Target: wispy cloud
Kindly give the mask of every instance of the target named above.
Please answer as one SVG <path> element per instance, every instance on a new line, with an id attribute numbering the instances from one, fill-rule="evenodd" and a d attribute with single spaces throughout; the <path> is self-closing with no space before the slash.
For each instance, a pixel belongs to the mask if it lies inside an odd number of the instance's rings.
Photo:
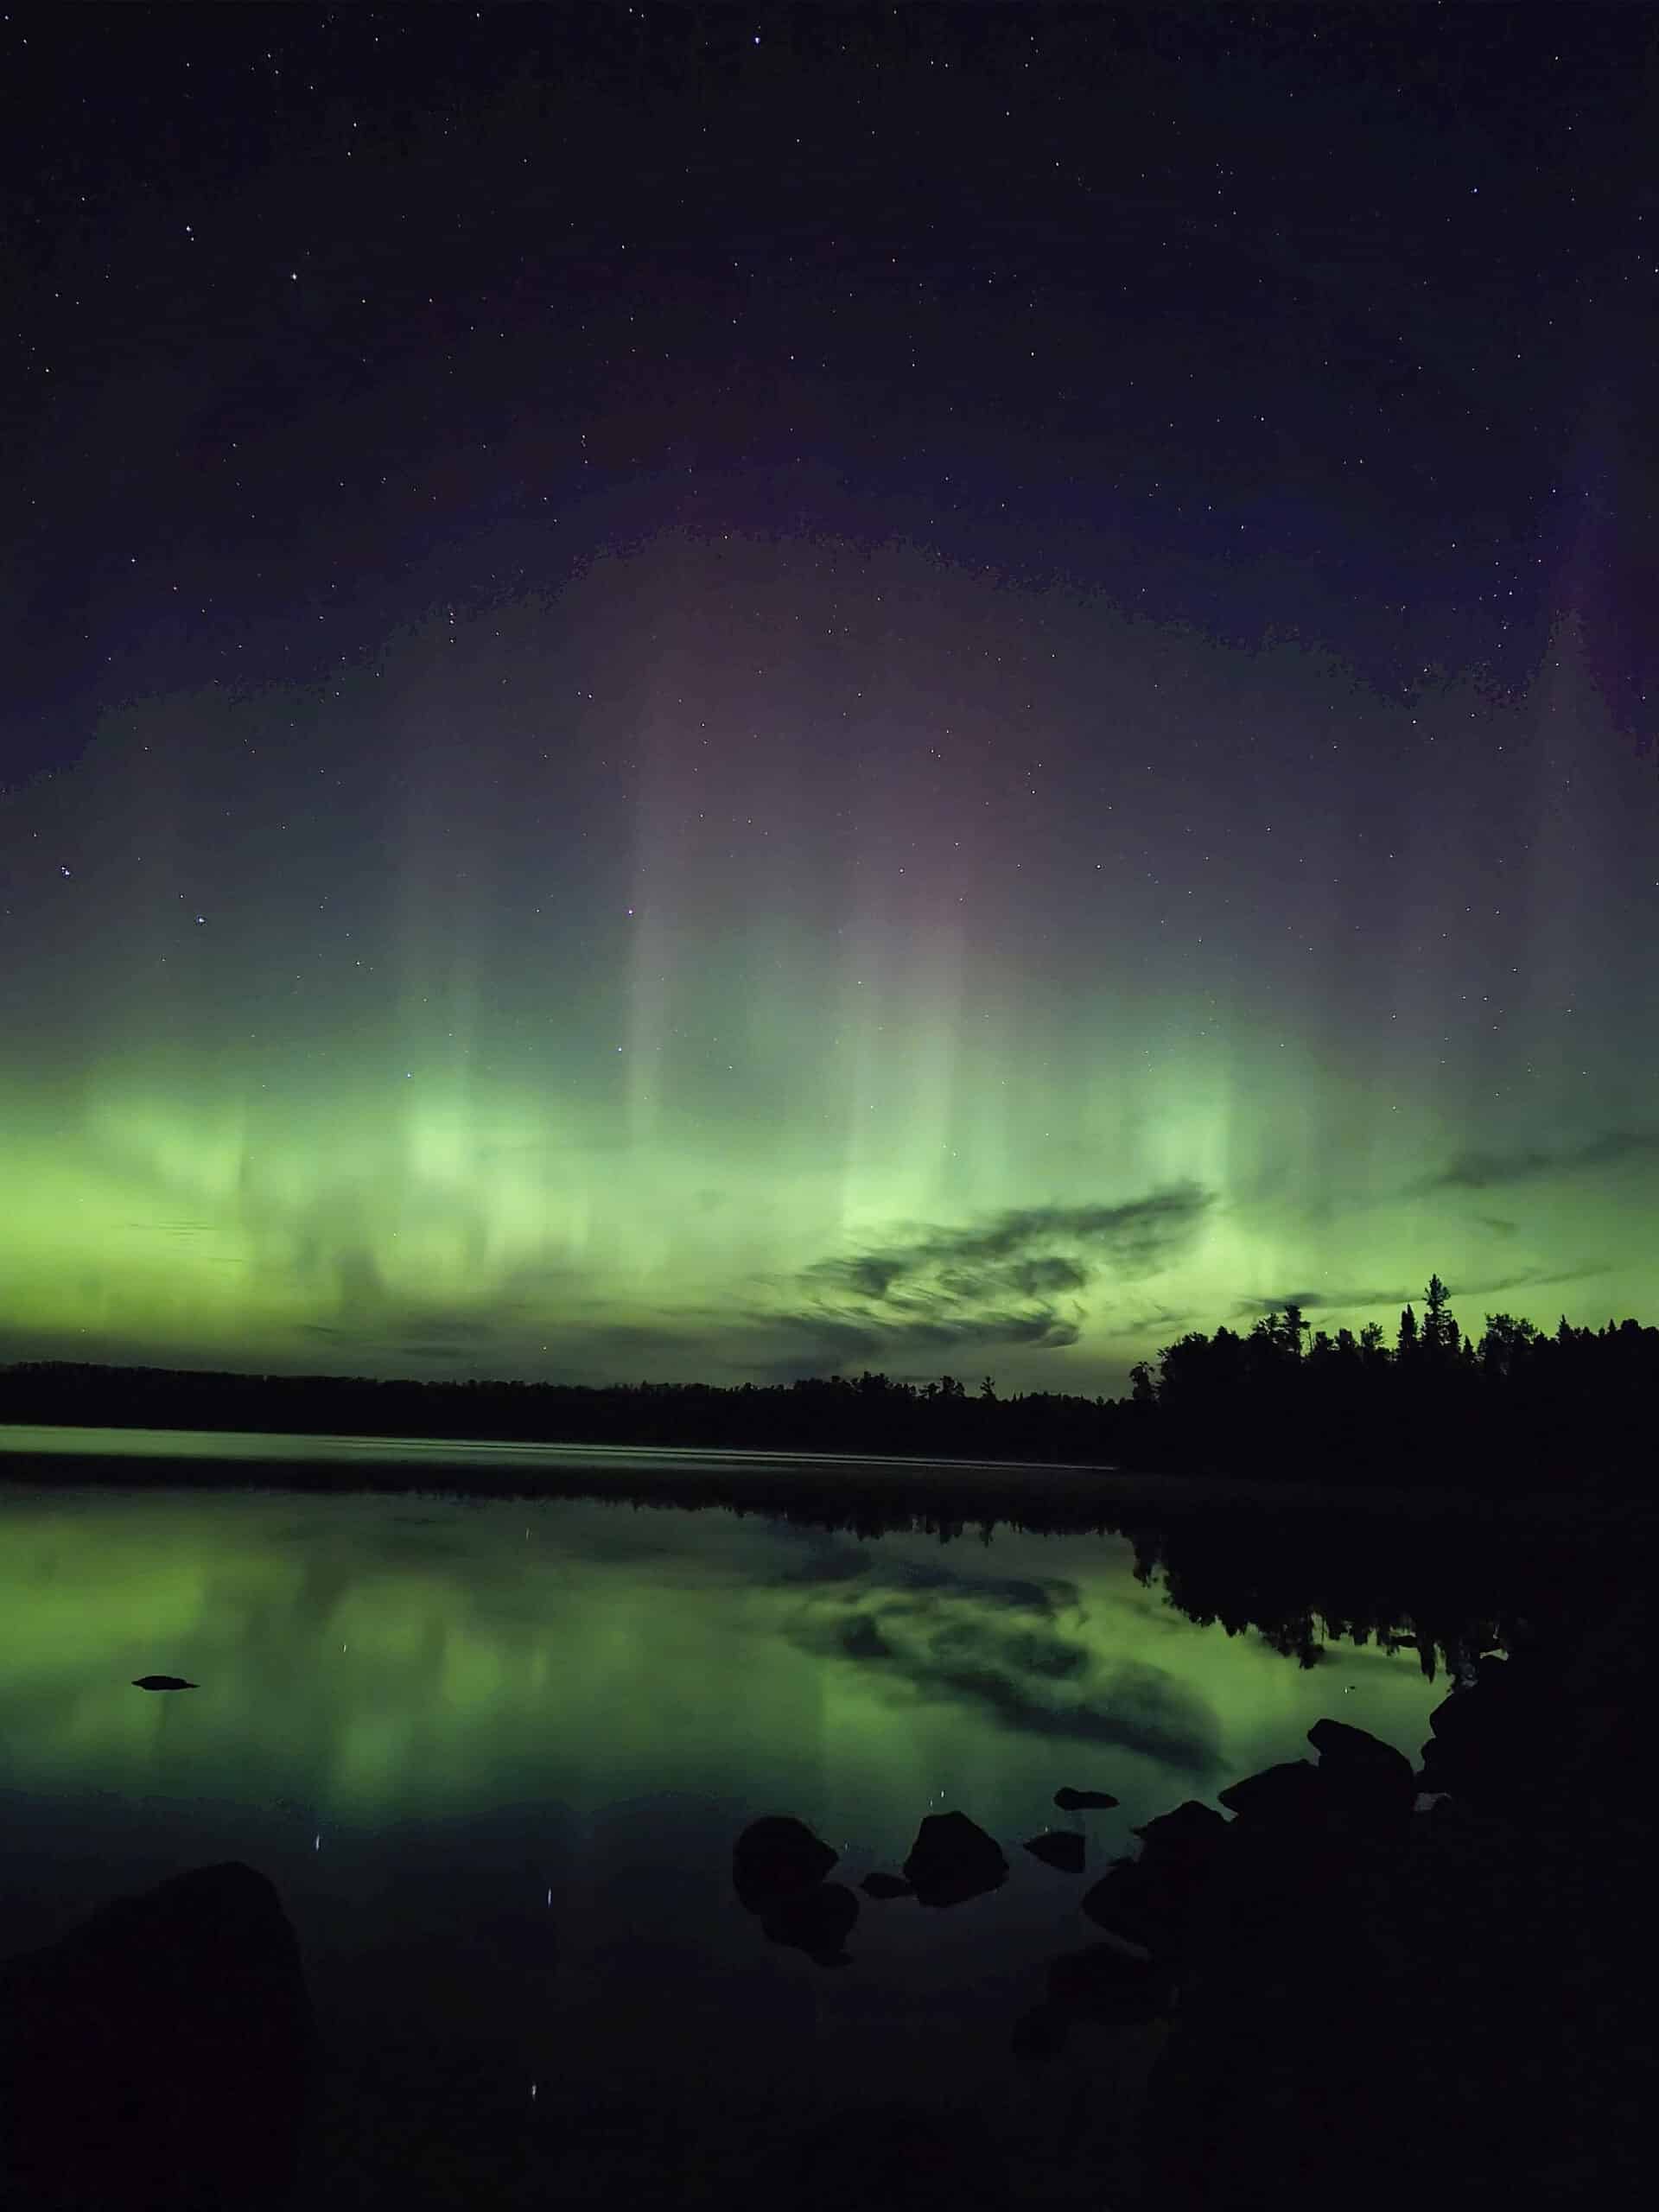
<path id="1" fill-rule="evenodd" d="M 945 1356 L 995 1347 L 1057 1348 L 1079 1340 L 1089 1295 L 1106 1285 L 1155 1274 L 1189 1249 L 1213 1200 L 1212 1194 L 1191 1183 L 1116 1205 L 1047 1206 L 1006 1210 L 977 1224 L 906 1228 L 886 1241 L 813 1262 L 787 1285 L 779 1306 L 748 1318 L 798 1342 L 804 1355 L 835 1364 L 928 1351 Z"/>
<path id="2" fill-rule="evenodd" d="M 1659 1160 L 1659 1131 L 1609 1131 L 1578 1145 L 1554 1149 L 1532 1148 L 1500 1152 L 1468 1152 L 1455 1158 L 1446 1166 L 1408 1186 L 1407 1196 L 1423 1196 L 1450 1190 L 1473 1192 Z"/>
<path id="3" fill-rule="evenodd" d="M 1588 1280 L 1611 1272 L 1611 1262 L 1586 1262 L 1567 1268 L 1541 1265 L 1498 1278 L 1455 1281 L 1448 1286 L 1453 1301 L 1459 1296 L 1484 1296 L 1515 1289 Z"/>

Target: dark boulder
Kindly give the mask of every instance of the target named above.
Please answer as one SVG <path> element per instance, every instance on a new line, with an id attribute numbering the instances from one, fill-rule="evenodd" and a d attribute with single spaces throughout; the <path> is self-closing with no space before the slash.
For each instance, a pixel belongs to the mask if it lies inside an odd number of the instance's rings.
<path id="1" fill-rule="evenodd" d="M 864 1877 L 860 1885 L 866 1894 L 874 1899 L 884 1900 L 913 1896 L 913 1891 L 910 1883 L 898 1877 L 880 1872 L 873 1872 Z"/>
<path id="2" fill-rule="evenodd" d="M 996 1889 L 1006 1880 L 1010 1866 L 995 1840 L 960 1811 L 925 1816 L 903 1869 L 922 1905 L 948 1907 Z"/>
<path id="3" fill-rule="evenodd" d="M 1331 2203 L 1380 2211 L 1414 2202 L 1629 2202 L 1648 2193 L 1655 2077 L 1649 1971 L 1638 1941 L 1652 1879 L 1652 1815 L 1620 1763 L 1616 1804 L 1596 1803 L 1592 1785 L 1621 1730 L 1647 1726 L 1652 1704 L 1623 1623 L 1583 1645 L 1482 1662 L 1478 1677 L 1435 1711 L 1419 1787 L 1448 1794 L 1389 1834 L 1351 1818 L 1357 1802 L 1399 1804 L 1405 1789 L 1396 1754 L 1326 1719 L 1310 1731 L 1324 1802 L 1306 1826 L 1241 1816 L 1207 1887 L 1181 1963 L 1180 2009 L 1153 2072 L 1139 2137 L 1144 2202 L 1213 2212 Z M 1309 1786 L 1279 1771 L 1275 1787 L 1290 1803 Z"/>
<path id="4" fill-rule="evenodd" d="M 1564 1712 L 1554 1684 L 1542 1679 L 1526 1660 L 1482 1659 L 1477 1681 L 1454 1692 L 1430 1714 L 1431 1738 L 1423 1745 L 1421 1789 L 1429 1792 L 1452 1792 L 1480 1810 L 1499 1813 L 1520 1810 L 1536 1795 L 1539 1777 L 1558 1765 L 1571 1736 L 1571 1716 Z"/>
<path id="5" fill-rule="evenodd" d="M 0 2202 L 43 2212 L 273 2212 L 291 2193 L 317 2062 L 315 2028 L 296 1939 L 272 1885 L 248 1866 L 229 1863 L 191 1871 L 140 1895 L 112 1901 L 56 1942 L 6 1961 L 0 1974 Z"/>
<path id="6" fill-rule="evenodd" d="M 1319 1772 L 1311 1763 L 1298 1760 L 1275 1764 L 1239 1781 L 1217 1793 L 1220 1803 L 1232 1812 L 1240 1822 L 1267 1827 L 1296 1828 L 1322 1815 L 1325 1807 L 1325 1794 Z"/>
<path id="7" fill-rule="evenodd" d="M 1231 1826 L 1223 1815 L 1199 1801 L 1189 1800 L 1132 1831 L 1142 1840 L 1144 1853 L 1174 1859 L 1193 1865 L 1208 1865 L 1225 1846 Z"/>
<path id="8" fill-rule="evenodd" d="M 1397 1830 L 1410 1818 L 1419 1788 L 1409 1759 L 1394 1747 L 1358 1729 L 1325 1717 L 1308 1730 L 1308 1739 L 1320 1753 L 1319 1772 L 1333 1813 L 1372 1831 Z"/>
<path id="9" fill-rule="evenodd" d="M 1364 1731 L 1327 1717 L 1318 1720 L 1307 1732 L 1307 1738 L 1320 1754 L 1321 1772 L 1347 1769 L 1387 1777 L 1399 1784 L 1414 1786 L 1414 1776 L 1410 1762 L 1402 1752 Z"/>
<path id="10" fill-rule="evenodd" d="M 815 1963 L 826 1967 L 850 1962 L 844 1943 L 858 1921 L 859 1900 L 851 1889 L 840 1883 L 825 1883 L 781 1900 L 767 1911 L 762 1921 L 762 1930 L 769 1940 L 804 1951 Z"/>
<path id="11" fill-rule="evenodd" d="M 839 1855 L 794 1816 L 772 1815 L 758 1819 L 743 1830 L 733 1849 L 733 1882 L 741 1903 L 752 1912 L 763 1913 L 791 1897 L 817 1886 L 837 1863 Z"/>
<path id="12" fill-rule="evenodd" d="M 1114 1796 L 1103 1791 L 1082 1790 L 1065 1786 L 1055 1793 L 1053 1802 L 1058 1808 L 1068 1812 L 1092 1808 L 1108 1809 L 1116 1808 L 1120 1802 Z"/>
<path id="13" fill-rule="evenodd" d="M 1024 1847 L 1031 1854 L 1058 1871 L 1071 1873 L 1082 1873 L 1085 1862 L 1085 1839 L 1080 1833 L 1071 1831 L 1047 1831 L 1027 1840 Z"/>

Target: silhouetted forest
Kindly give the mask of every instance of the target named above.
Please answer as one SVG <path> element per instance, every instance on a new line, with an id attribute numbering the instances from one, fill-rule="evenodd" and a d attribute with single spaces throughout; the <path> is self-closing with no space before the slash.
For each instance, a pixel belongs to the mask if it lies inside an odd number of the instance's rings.
<path id="1" fill-rule="evenodd" d="M 1439 1274 L 1430 1276 L 1421 1319 L 1413 1305 L 1403 1308 L 1392 1346 L 1380 1327 L 1313 1332 L 1298 1306 L 1264 1315 L 1244 1336 L 1224 1327 L 1210 1337 L 1193 1332 L 1161 1350 L 1157 1366 L 1135 1369 L 1132 1400 L 1112 1408 L 1121 1458 L 1138 1465 L 1167 1470 L 1296 1474 L 1337 1484 L 1356 1479 L 1448 1484 L 1503 1493 L 1522 1486 L 1646 1488 L 1654 1456 L 1653 1410 L 1659 1399 L 1659 1330 L 1629 1319 L 1596 1330 L 1560 1320 L 1553 1335 L 1503 1313 L 1486 1314 L 1480 1340 L 1462 1332 Z"/>
<path id="2" fill-rule="evenodd" d="M 1596 1330 L 1561 1322 L 1552 1336 L 1505 1313 L 1488 1314 L 1480 1341 L 1462 1332 L 1439 1275 L 1430 1277 L 1421 1318 L 1408 1305 L 1391 1346 L 1381 1328 L 1313 1332 L 1298 1306 L 1265 1315 L 1247 1332 L 1189 1333 L 1134 1370 L 1132 1395 L 1120 1400 L 1047 1392 L 1000 1396 L 989 1376 L 972 1392 L 952 1376 L 920 1384 L 877 1373 L 808 1378 L 775 1386 L 645 1383 L 592 1388 L 493 1380 L 449 1382 L 217 1373 L 29 1362 L 0 1370 L 0 1422 L 440 1438 L 1061 1463 L 1218 1476 L 1292 1477 L 1338 1488 L 1355 1482 L 1452 1485 L 1501 1495 L 1527 1489 L 1646 1490 L 1659 1385 L 1659 1330 L 1629 1319 Z"/>

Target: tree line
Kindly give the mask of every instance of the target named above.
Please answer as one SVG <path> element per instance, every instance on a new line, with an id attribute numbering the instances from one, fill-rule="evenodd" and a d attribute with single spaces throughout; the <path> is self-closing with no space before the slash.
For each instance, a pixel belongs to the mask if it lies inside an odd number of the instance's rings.
<path id="1" fill-rule="evenodd" d="M 1426 1480 L 1502 1491 L 1521 1484 L 1623 1488 L 1644 1480 L 1654 1453 L 1652 1421 L 1659 1398 L 1659 1330 L 1629 1319 L 1595 1329 L 1560 1321 L 1553 1335 L 1506 1313 L 1487 1313 L 1480 1339 L 1461 1330 L 1442 1278 L 1431 1274 L 1420 1316 L 1411 1303 L 1402 1309 L 1392 1346 L 1380 1326 L 1313 1332 L 1299 1306 L 1264 1314 L 1244 1336 L 1227 1328 L 1185 1336 L 1133 1371 L 1131 1400 L 1116 1409 L 1128 1450 L 1143 1465 L 1172 1470 L 1282 1471 L 1329 1480 Z"/>
<path id="2" fill-rule="evenodd" d="M 1407 1305 L 1391 1345 L 1380 1326 L 1313 1332 L 1297 1305 L 1262 1315 L 1247 1332 L 1189 1333 L 1134 1370 L 1127 1399 L 1041 1391 L 1001 1396 L 989 1375 L 972 1391 L 952 1375 L 920 1383 L 875 1372 L 729 1387 L 676 1382 L 593 1387 L 481 1379 L 433 1382 L 26 1363 L 0 1370 L 0 1422 L 418 1437 L 1105 1465 L 1151 1471 L 1292 1477 L 1338 1488 L 1355 1482 L 1433 1483 L 1503 1492 L 1519 1488 L 1645 1486 L 1659 1388 L 1659 1330 L 1629 1319 L 1596 1330 L 1560 1322 L 1552 1335 L 1507 1313 L 1488 1314 L 1480 1340 L 1461 1330 L 1438 1274 L 1428 1282 L 1421 1315 Z"/>

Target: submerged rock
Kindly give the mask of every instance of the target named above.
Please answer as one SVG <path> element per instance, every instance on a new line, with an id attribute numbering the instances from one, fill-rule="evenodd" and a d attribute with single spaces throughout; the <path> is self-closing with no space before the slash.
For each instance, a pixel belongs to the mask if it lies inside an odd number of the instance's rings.
<path id="1" fill-rule="evenodd" d="M 1067 1811 L 1096 1808 L 1108 1809 L 1116 1808 L 1120 1802 L 1114 1796 L 1103 1791 L 1080 1790 L 1065 1786 L 1055 1793 L 1053 1802 L 1058 1808 Z"/>
<path id="2" fill-rule="evenodd" d="M 105 1906 L 59 1941 L 0 1965 L 0 2202 L 40 2212 L 273 2212 L 291 2193 L 316 2059 L 314 2024 L 296 1939 L 272 1884 L 251 1868 L 234 1862 L 196 1870 Z"/>
<path id="3" fill-rule="evenodd" d="M 999 1888 L 1009 1872 L 1008 1862 L 995 1839 L 959 1810 L 925 1817 L 903 1869 L 921 1904 L 944 1908 Z"/>

